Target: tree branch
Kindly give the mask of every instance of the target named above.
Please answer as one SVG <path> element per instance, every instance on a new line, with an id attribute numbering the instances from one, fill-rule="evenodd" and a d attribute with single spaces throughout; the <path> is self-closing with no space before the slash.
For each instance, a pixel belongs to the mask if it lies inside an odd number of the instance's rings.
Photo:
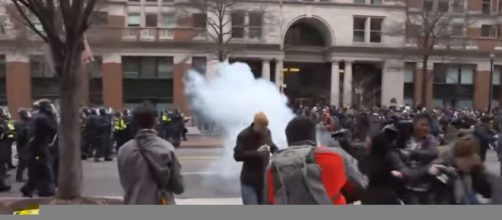
<path id="1" fill-rule="evenodd" d="M 17 10 L 21 15 L 25 21 L 25 24 L 33 31 L 39 36 L 43 39 L 44 42 L 48 42 L 48 37 L 38 30 L 35 26 L 31 20 L 24 11 L 22 6 L 19 4 L 20 2 L 23 4 L 29 4 L 21 0 L 12 0 Z"/>

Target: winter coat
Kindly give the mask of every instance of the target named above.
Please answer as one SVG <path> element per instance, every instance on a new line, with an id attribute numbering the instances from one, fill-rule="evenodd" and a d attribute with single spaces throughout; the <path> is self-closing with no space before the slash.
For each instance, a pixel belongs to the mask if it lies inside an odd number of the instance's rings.
<path id="1" fill-rule="evenodd" d="M 270 129 L 267 131 L 265 135 L 261 135 L 253 130 L 253 125 L 251 125 L 238 134 L 236 146 L 234 149 L 234 158 L 236 161 L 243 162 L 243 165 L 240 178 L 242 184 L 259 187 L 263 186 L 265 179 L 265 170 L 268 165 L 270 158 L 269 152 L 258 152 L 257 149 L 266 144 L 270 146 L 272 154 L 278 150 L 277 146 L 272 142 Z"/>
<path id="2" fill-rule="evenodd" d="M 501 177 L 487 171 L 484 166 L 477 167 L 469 174 L 463 172 L 457 169 L 454 163 L 453 153 L 451 151 L 447 151 L 437 160 L 433 163 L 443 165 L 452 168 L 454 171 L 454 175 L 449 175 L 447 186 L 448 186 L 446 197 L 442 199 L 450 204 L 468 204 L 466 199 L 467 191 L 463 186 L 468 185 L 472 186 L 473 191 L 477 194 L 479 194 L 485 198 L 490 199 L 492 204 L 502 204 L 502 181 Z"/>
<path id="3" fill-rule="evenodd" d="M 153 205 L 160 203 L 159 193 L 160 188 L 165 190 L 168 204 L 174 204 L 174 194 L 180 194 L 184 192 L 183 179 L 181 173 L 181 166 L 176 156 L 174 148 L 170 143 L 159 137 L 155 131 L 151 130 L 140 130 L 135 139 L 131 140 L 125 144 L 119 149 L 117 159 L 119 176 L 121 184 L 124 190 L 124 204 L 130 204 Z M 143 147 L 145 155 L 151 163 L 151 168 L 148 163 L 140 152 L 139 144 Z"/>

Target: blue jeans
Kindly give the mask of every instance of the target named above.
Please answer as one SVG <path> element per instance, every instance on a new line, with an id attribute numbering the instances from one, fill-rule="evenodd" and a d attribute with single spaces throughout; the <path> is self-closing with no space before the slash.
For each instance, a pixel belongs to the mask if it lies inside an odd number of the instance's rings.
<path id="1" fill-rule="evenodd" d="M 249 185 L 241 184 L 241 189 L 242 201 L 244 205 L 258 205 L 263 204 L 263 191 L 261 187 L 258 187 Z"/>

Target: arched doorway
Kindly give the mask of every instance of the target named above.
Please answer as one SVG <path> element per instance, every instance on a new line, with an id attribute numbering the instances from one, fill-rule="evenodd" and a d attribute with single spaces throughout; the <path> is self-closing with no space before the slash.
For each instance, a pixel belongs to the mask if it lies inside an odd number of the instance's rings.
<path id="1" fill-rule="evenodd" d="M 306 103 L 310 104 L 319 103 L 327 103 L 329 99 L 331 82 L 330 77 L 331 64 L 327 60 L 325 56 L 325 52 L 328 47 L 332 45 L 332 35 L 330 29 L 324 22 L 317 18 L 301 18 L 292 23 L 287 30 L 285 34 L 284 41 L 285 61 L 283 70 L 285 87 L 284 91 L 292 104 L 297 105 L 301 103 Z"/>

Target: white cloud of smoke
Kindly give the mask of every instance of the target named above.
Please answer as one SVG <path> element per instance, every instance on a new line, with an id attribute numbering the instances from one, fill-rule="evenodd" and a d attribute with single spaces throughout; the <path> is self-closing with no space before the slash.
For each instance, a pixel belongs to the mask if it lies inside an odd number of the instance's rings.
<path id="1" fill-rule="evenodd" d="M 216 172 L 220 174 L 224 177 L 234 177 L 239 174 L 241 164 L 234 161 L 233 156 L 233 151 L 238 133 L 251 124 L 255 114 L 261 111 L 267 115 L 273 140 L 280 148 L 286 148 L 285 128 L 287 124 L 294 116 L 292 110 L 287 107 L 287 98 L 279 92 L 277 88 L 272 82 L 262 79 L 255 79 L 249 65 L 242 63 L 221 63 L 218 67 L 218 74 L 215 78 L 209 79 L 205 78 L 195 71 L 190 71 L 185 83 L 186 87 L 186 93 L 189 98 L 192 109 L 202 113 L 204 117 L 208 118 L 224 129 L 225 135 L 224 157 L 220 160 L 214 162 L 212 166 L 208 168 L 210 172 Z"/>

